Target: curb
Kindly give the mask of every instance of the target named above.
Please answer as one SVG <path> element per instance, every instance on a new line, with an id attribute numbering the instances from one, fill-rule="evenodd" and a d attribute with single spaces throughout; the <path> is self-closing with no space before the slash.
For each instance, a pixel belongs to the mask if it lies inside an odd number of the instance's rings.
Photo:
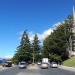
<path id="1" fill-rule="evenodd" d="M 58 67 L 61 69 L 62 69 L 75 72 L 75 68 L 66 66 L 61 65 L 61 66 Z"/>

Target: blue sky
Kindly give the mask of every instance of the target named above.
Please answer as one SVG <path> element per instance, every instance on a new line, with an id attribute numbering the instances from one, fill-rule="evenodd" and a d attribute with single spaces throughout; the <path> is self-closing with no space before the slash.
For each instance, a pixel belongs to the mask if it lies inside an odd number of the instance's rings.
<path id="1" fill-rule="evenodd" d="M 72 10 L 73 4 L 75 7 L 75 0 L 0 0 L 0 57 L 12 56 L 15 52 L 16 51 L 16 47 L 19 45 L 20 39 L 19 40 L 20 34 L 21 32 L 27 29 L 28 31 L 29 32 L 41 34 L 48 30 L 50 28 L 55 24 L 62 21 L 70 14 L 72 14 Z"/>

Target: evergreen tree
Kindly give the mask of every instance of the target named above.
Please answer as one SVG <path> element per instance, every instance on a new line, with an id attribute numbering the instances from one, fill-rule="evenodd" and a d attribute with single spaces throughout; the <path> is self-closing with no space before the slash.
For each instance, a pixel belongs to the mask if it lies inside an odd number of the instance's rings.
<path id="1" fill-rule="evenodd" d="M 15 53 L 14 57 L 18 62 L 21 61 L 28 61 L 26 62 L 30 61 L 32 56 L 31 51 L 31 46 L 28 35 L 26 31 L 25 30 L 22 36 L 20 44 L 17 48 L 16 55 Z"/>
<path id="2" fill-rule="evenodd" d="M 41 42 L 39 42 L 37 34 L 35 34 L 34 39 L 32 43 L 32 46 L 34 57 L 35 62 L 40 60 L 40 47 L 39 43 Z"/>
<path id="3" fill-rule="evenodd" d="M 55 57 L 53 55 L 60 56 L 62 60 L 63 60 L 67 59 L 69 54 L 67 49 L 68 45 L 68 41 L 71 34 L 70 29 L 70 28 L 72 24 L 72 17 L 68 16 L 70 17 L 66 18 L 68 19 L 63 22 L 65 23 L 61 23 L 59 26 L 58 25 L 54 31 L 53 29 L 53 33 L 52 31 L 51 35 L 48 36 L 43 42 L 43 47 L 44 51 L 43 52 L 44 57 L 48 57 L 49 58 L 50 56 L 50 59 L 52 55 L 54 57 L 51 58 Z"/>

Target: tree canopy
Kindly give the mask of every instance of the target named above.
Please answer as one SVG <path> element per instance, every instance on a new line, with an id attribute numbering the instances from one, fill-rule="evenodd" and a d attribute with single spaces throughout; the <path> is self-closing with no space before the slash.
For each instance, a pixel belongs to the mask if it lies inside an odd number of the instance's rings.
<path id="1" fill-rule="evenodd" d="M 72 24 L 72 18 L 70 15 L 65 21 L 58 26 L 57 25 L 56 29 L 54 29 L 52 33 L 43 41 L 43 49 L 44 49 L 43 53 L 45 57 L 52 58 L 50 57 L 54 55 L 54 54 L 61 57 L 62 60 L 64 60 L 68 58 L 69 54 L 68 50 L 67 49 L 69 42 L 69 38 L 71 34 L 70 29 L 70 28 Z"/>

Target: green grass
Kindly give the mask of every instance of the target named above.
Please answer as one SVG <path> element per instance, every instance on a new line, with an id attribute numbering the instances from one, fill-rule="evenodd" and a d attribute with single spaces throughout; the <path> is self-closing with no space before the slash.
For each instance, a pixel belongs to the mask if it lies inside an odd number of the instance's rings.
<path id="1" fill-rule="evenodd" d="M 73 57 L 72 57 L 69 59 L 63 62 L 63 64 L 64 66 L 75 67 L 75 56 Z"/>

